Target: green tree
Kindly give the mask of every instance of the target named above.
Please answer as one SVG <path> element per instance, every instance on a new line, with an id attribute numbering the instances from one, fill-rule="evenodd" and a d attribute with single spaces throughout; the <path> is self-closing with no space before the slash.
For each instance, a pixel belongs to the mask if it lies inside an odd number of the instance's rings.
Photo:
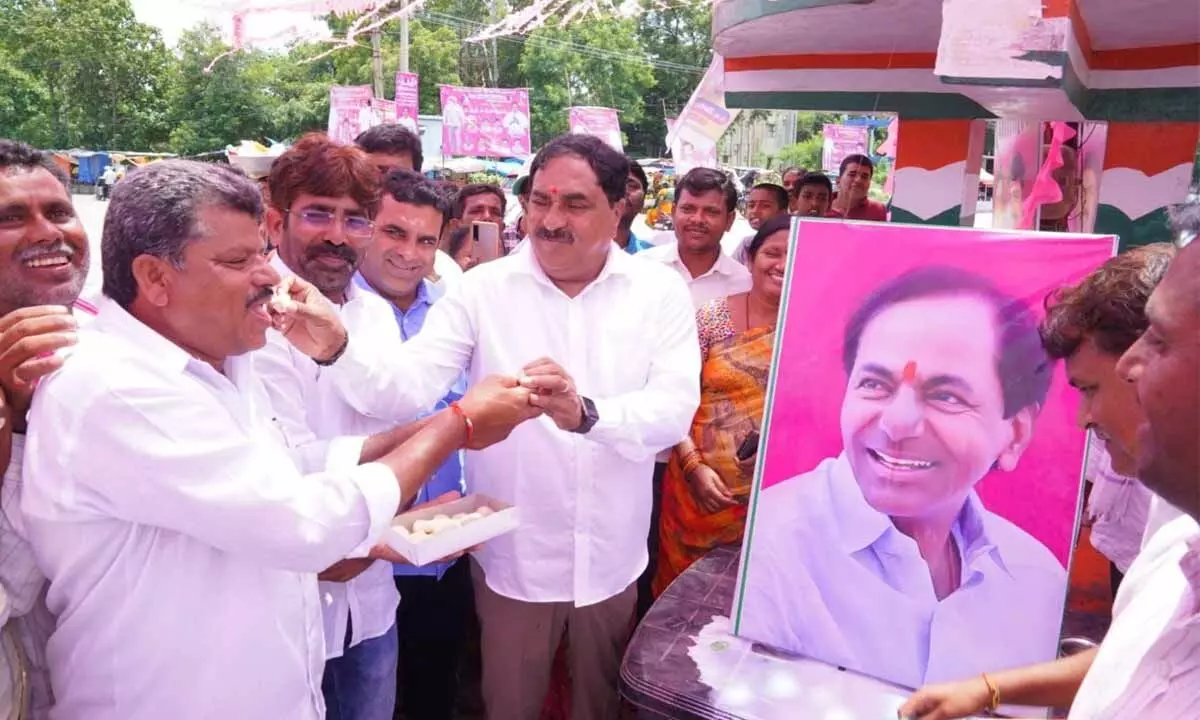
<path id="1" fill-rule="evenodd" d="M 677 116 L 687 103 L 711 61 L 711 5 L 679 6 L 668 10 L 646 10 L 638 20 L 638 34 L 647 56 L 660 65 L 653 70 L 655 85 L 644 95 L 645 115 L 628 129 L 631 151 L 650 156 L 665 155 L 666 124 L 664 118 Z"/>
<path id="2" fill-rule="evenodd" d="M 610 18 L 601 18 L 574 23 L 565 28 L 549 27 L 538 29 L 529 35 L 520 64 L 521 70 L 529 85 L 532 120 L 532 139 L 535 147 L 568 130 L 567 107 L 594 105 L 620 109 L 622 127 L 634 126 L 645 117 L 645 95 L 655 84 L 654 74 L 647 62 L 633 21 Z"/>

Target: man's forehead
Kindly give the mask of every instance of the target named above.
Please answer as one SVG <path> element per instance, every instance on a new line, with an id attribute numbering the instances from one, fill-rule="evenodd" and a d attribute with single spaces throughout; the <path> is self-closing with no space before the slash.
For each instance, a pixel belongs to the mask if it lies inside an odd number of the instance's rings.
<path id="1" fill-rule="evenodd" d="M 32 168 L 20 166 L 9 166 L 0 169 L 0 196 L 6 203 L 19 202 L 30 202 L 36 199 L 42 201 L 52 200 L 70 203 L 71 198 L 63 184 L 48 170 L 40 167 Z"/>
<path id="2" fill-rule="evenodd" d="M 574 193 L 588 193 L 600 191 L 599 180 L 585 159 L 572 155 L 561 155 L 548 160 L 532 177 L 532 191 L 538 193 L 547 193 L 556 192 L 561 194 Z"/>
<path id="3" fill-rule="evenodd" d="M 982 299 L 969 296 L 950 296 L 926 298 L 898 303 L 883 309 L 865 325 L 860 339 L 858 355 L 860 361 L 882 364 L 898 374 L 908 361 L 917 361 L 921 376 L 951 372 L 960 374 L 970 370 L 964 363 L 985 368 L 993 367 L 998 341 L 990 306 Z M 930 316 L 940 317 L 939 323 L 928 323 Z"/>
<path id="4" fill-rule="evenodd" d="M 481 192 L 477 194 L 469 197 L 465 201 L 467 208 L 476 205 L 490 205 L 501 206 L 501 199 L 495 193 L 489 192 Z"/>
<path id="5" fill-rule="evenodd" d="M 303 193 L 297 196 L 293 204 L 293 209 L 315 207 L 321 207 L 359 211 L 363 210 L 362 206 L 353 198 L 349 196 L 331 197 Z"/>
<path id="6" fill-rule="evenodd" d="M 434 223 L 439 225 L 442 220 L 442 213 L 435 207 L 397 201 L 389 195 L 385 195 L 381 204 L 376 220 L 377 224 L 389 224 L 403 226 Z"/>
<path id="7" fill-rule="evenodd" d="M 680 195 L 679 204 L 690 203 L 701 205 L 707 205 L 725 207 L 725 198 L 724 193 L 716 189 L 704 191 L 698 194 L 694 194 L 691 190 L 684 188 Z"/>

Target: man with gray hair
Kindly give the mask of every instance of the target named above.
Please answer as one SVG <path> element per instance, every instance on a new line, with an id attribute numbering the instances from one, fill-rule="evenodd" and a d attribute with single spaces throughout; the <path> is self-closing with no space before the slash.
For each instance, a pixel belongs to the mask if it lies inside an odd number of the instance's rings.
<path id="1" fill-rule="evenodd" d="M 366 438 L 339 438 L 323 443 L 280 427 L 254 370 L 254 354 L 273 325 L 296 347 L 323 364 L 335 359 L 347 336 L 332 310 L 312 285 L 293 279 L 283 283 L 270 265 L 258 227 L 263 205 L 255 185 L 227 167 L 166 160 L 134 172 L 113 191 L 102 243 L 104 299 L 94 322 L 82 330 L 62 369 L 44 379 L 30 409 L 22 509 L 35 557 L 49 578 L 48 607 L 60 617 L 47 651 L 58 717 L 95 720 L 269 718 L 316 720 L 325 716 L 320 681 L 325 654 L 316 573 L 359 548 L 366 555 L 395 514 L 446 456 L 467 443 L 476 448 L 497 441 L 530 414 L 528 392 L 491 377 L 461 400 L 462 411 L 436 414 L 421 425 Z"/>

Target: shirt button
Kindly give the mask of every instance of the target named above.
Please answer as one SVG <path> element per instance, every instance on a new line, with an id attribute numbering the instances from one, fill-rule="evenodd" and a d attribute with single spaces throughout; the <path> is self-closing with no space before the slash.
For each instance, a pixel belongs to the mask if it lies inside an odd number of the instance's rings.
<path id="1" fill-rule="evenodd" d="M 323 599 L 326 606 L 330 606 L 333 602 L 333 598 L 331 593 L 327 592 L 324 595 Z"/>

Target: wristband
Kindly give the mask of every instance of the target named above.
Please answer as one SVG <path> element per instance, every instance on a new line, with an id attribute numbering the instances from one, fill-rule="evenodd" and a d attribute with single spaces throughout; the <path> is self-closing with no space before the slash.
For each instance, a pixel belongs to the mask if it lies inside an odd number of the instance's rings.
<path id="1" fill-rule="evenodd" d="M 995 711 L 999 708 L 1000 702 L 1000 694 L 998 686 L 992 681 L 986 673 L 981 673 L 981 676 L 989 692 L 989 703 L 986 709 L 990 711 Z"/>
<path id="2" fill-rule="evenodd" d="M 314 362 L 319 366 L 326 367 L 333 365 L 345 352 L 348 346 L 349 335 L 347 330 L 344 340 L 336 351 L 327 359 L 321 359 L 313 358 Z"/>
<path id="3" fill-rule="evenodd" d="M 454 414 L 461 418 L 464 424 L 466 432 L 466 439 L 463 446 L 469 446 L 472 440 L 474 431 L 474 423 L 461 407 L 459 403 L 456 401 L 450 404 L 450 408 Z"/>

